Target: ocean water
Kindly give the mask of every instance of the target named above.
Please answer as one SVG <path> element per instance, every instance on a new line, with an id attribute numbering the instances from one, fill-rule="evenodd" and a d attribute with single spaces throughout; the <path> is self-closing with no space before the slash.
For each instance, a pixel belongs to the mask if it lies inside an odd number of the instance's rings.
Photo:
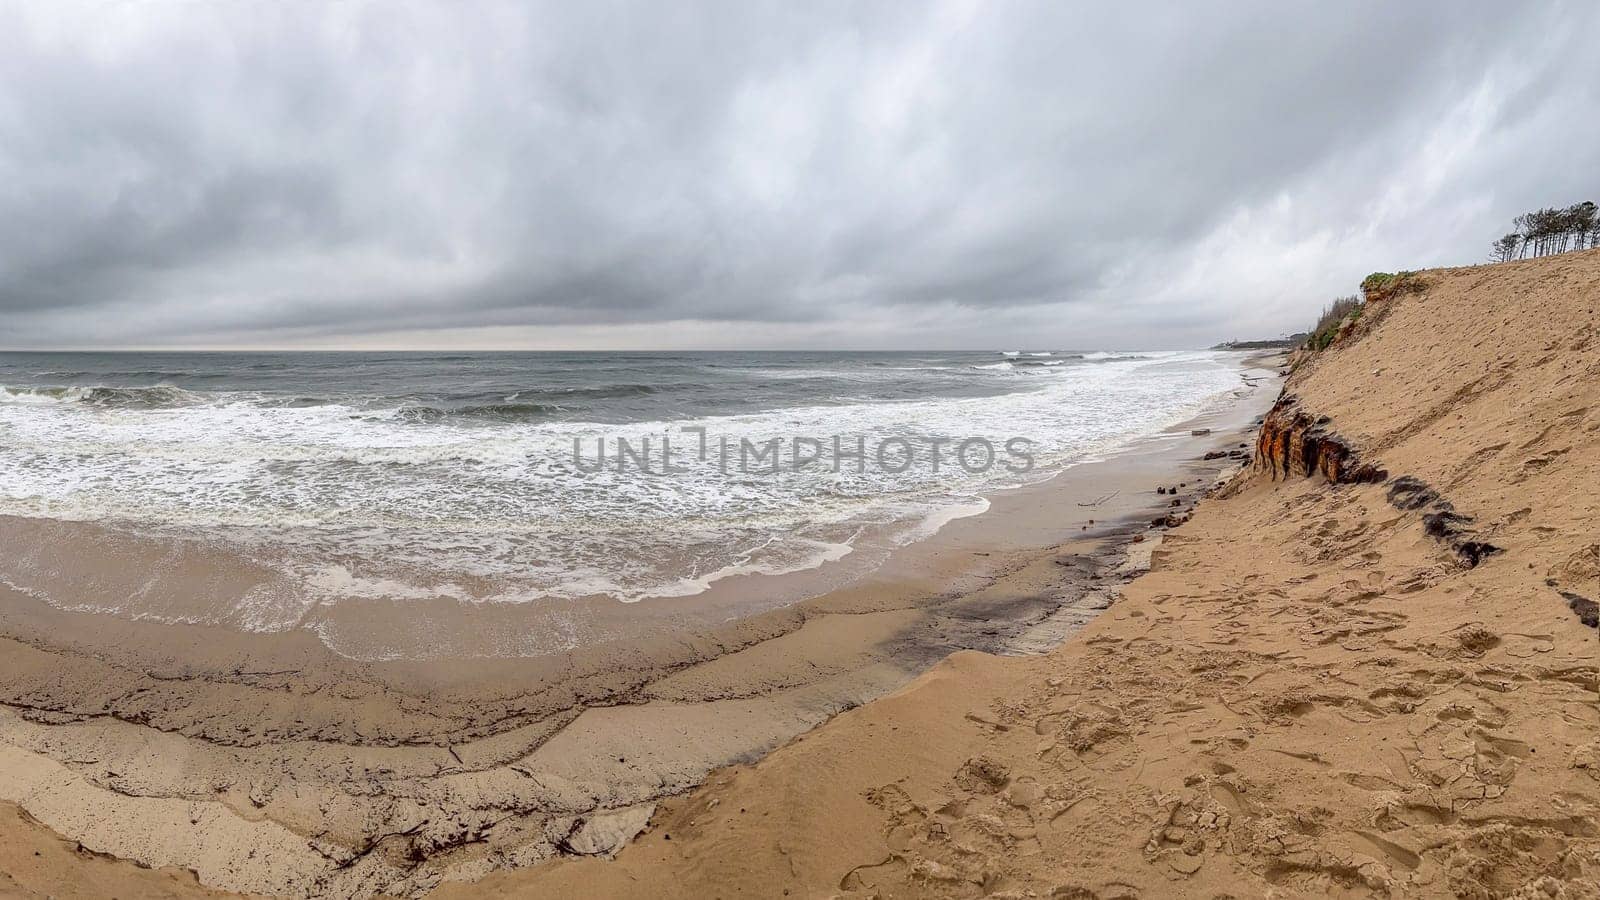
<path id="1" fill-rule="evenodd" d="M 924 537 L 952 518 L 981 511 L 992 491 L 1044 478 L 1191 417 L 1240 387 L 1237 354 L 1210 352 L 1015 351 L 937 353 L 0 353 L 0 514 L 71 520 L 215 545 L 288 575 L 298 589 L 243 620 L 261 631 L 293 627 L 308 608 L 352 598 L 453 598 L 466 603 L 524 603 L 596 595 L 637 603 L 690 595 L 731 574 L 804 570 L 847 555 L 867 529 L 903 542 Z"/>

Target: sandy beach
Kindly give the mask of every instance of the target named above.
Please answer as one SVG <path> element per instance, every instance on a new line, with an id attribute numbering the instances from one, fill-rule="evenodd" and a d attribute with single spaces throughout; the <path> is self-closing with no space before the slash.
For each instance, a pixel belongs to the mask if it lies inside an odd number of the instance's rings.
<path id="1" fill-rule="evenodd" d="M 0 899 L 681 900 L 1600 900 L 1600 209 L 1593 174 L 1600 149 L 1600 3 L 1355 4 L 769 3 L 0 0 Z"/>
<path id="2" fill-rule="evenodd" d="M 899 693 L 840 716 L 756 764 L 715 773 L 705 788 L 662 803 L 646 832 L 614 861 L 574 860 L 440 892 L 446 896 L 778 896 L 971 897 L 1350 896 L 1574 898 L 1600 896 L 1600 703 L 1593 601 L 1600 592 L 1595 389 L 1600 370 L 1600 252 L 1418 274 L 1420 292 L 1394 295 L 1329 350 L 1303 361 L 1288 382 L 1279 421 L 1301 424 L 1264 435 L 1263 455 L 1164 539 L 1148 573 L 1127 584 L 1112 607 L 1054 652 L 1021 660 L 959 652 Z M 1350 480 L 1330 484 L 1318 463 L 1342 455 Z"/>
<path id="3" fill-rule="evenodd" d="M 1594 410 L 1600 253 L 1421 275 L 1422 291 L 1398 294 L 1338 343 L 1205 423 L 1189 423 L 1126 454 L 1004 496 L 851 587 L 720 627 L 696 626 L 567 658 L 439 666 L 354 664 L 302 639 L 150 625 L 58 611 L 11 596 L 5 611 L 5 869 L 14 891 L 164 896 L 212 889 L 289 895 L 790 896 L 1594 896 L 1600 871 L 1600 720 L 1592 598 L 1596 595 Z M 1283 385 L 1248 466 L 1196 457 L 1237 443 Z M 1177 528 L 1149 526 L 1173 501 L 1153 488 L 1180 482 Z"/>
<path id="4" fill-rule="evenodd" d="M 211 889 L 291 896 L 410 896 L 568 854 L 610 854 L 647 826 L 660 800 L 691 790 L 719 767 L 752 761 L 839 713 L 898 689 L 953 652 L 1038 653 L 1055 646 L 1108 606 L 1118 585 L 1144 569 L 1161 533 L 1151 519 L 1184 517 L 1210 485 L 1234 471 L 1280 380 L 1269 359 L 1240 357 L 1240 387 L 1213 411 L 1038 484 L 994 494 L 985 513 L 952 521 L 927 541 L 855 554 L 873 567 L 730 578 L 693 597 L 629 605 L 602 600 L 476 607 L 445 601 L 433 612 L 357 605 L 340 613 L 379 639 L 386 629 L 424 629 L 446 647 L 473 636 L 548 632 L 556 621 L 577 637 L 575 650 L 522 658 L 440 655 L 424 660 L 366 661 L 340 656 L 307 631 L 272 634 L 144 621 L 60 608 L 7 588 L 0 609 L 3 631 L 0 796 L 27 813 L 4 827 L 30 833 L 35 821 L 91 851 L 158 869 L 188 870 Z M 43 583 L 52 597 L 137 591 L 203 603 L 207 590 L 234 596 L 265 575 L 210 548 L 181 548 L 77 523 L 11 518 L 0 523 L 6 545 L 60 580 Z M 154 590 L 144 583 L 158 561 L 166 574 Z"/>
<path id="5" fill-rule="evenodd" d="M 1120 586 L 1113 603 L 1057 649 L 1024 658 L 961 650 L 891 695 L 843 713 L 753 763 L 714 771 L 704 786 L 611 814 L 565 817 L 564 859 L 438 888 L 442 896 L 1292 896 L 1595 897 L 1600 866 L 1600 719 L 1592 600 L 1600 579 L 1592 528 L 1598 460 L 1593 452 L 1600 253 L 1498 266 L 1420 273 L 1425 289 L 1380 301 L 1392 305 L 1323 354 L 1301 361 L 1260 439 L 1261 455 L 1164 536 L 1145 573 Z M 100 762 L 50 759 L 97 746 L 89 731 L 139 728 L 126 720 L 46 724 L 55 713 L 13 711 L 8 717 L 8 790 L 34 773 L 36 817 L 65 831 L 71 808 L 140 802 L 90 779 L 132 779 Z M 8 848 L 37 848 L 70 868 L 6 867 L 15 883 L 92 888 L 116 863 L 85 857 L 13 811 L 5 821 Z M 195 887 L 187 876 L 127 868 L 128 886 L 155 895 Z M 1058 584 L 1066 561 L 1097 559 L 1091 539 L 1031 557 Z M 1020 567 L 973 597 L 1033 593 L 1028 553 Z M 277 792 L 257 807 L 240 787 L 223 788 L 219 808 L 277 812 Z M 760 668 L 779 673 L 783 638 L 720 659 L 772 653 Z M 709 688 L 715 664 L 681 670 L 675 684 Z M 608 834 L 645 829 L 613 859 L 604 859 Z M 167 800 L 172 809 L 203 811 L 203 803 Z M 821 614 L 789 638 L 832 621 Z"/>
<path id="6" fill-rule="evenodd" d="M 295 637 L 245 636 L 71 614 L 7 597 L 2 775 L 7 886 L 18 892 L 166 896 L 212 889 L 297 895 L 576 896 L 1321 896 L 1592 897 L 1600 887 L 1600 719 L 1592 600 L 1600 583 L 1594 539 L 1600 252 L 1416 275 L 1417 289 L 1381 299 L 1350 333 L 1208 423 L 1189 423 L 1126 454 L 998 498 L 988 514 L 958 521 L 862 582 L 779 610 L 560 659 L 439 666 L 354 664 Z M 1238 443 L 1276 394 L 1250 463 L 1195 458 Z M 1175 502 L 1154 487 L 1179 484 L 1174 528 L 1149 525 Z"/>

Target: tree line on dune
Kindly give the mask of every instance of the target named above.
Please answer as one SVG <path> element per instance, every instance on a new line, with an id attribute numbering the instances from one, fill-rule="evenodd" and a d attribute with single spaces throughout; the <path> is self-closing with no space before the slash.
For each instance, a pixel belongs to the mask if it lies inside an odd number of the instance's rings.
<path id="1" fill-rule="evenodd" d="M 1493 242 L 1492 261 L 1501 262 L 1600 247 L 1600 208 L 1593 202 L 1586 201 L 1563 208 L 1543 208 L 1514 217 L 1516 229 Z M 1324 308 L 1315 324 L 1300 346 L 1304 350 L 1320 351 L 1333 344 L 1344 333 L 1354 327 L 1371 301 L 1386 299 L 1396 294 L 1425 289 L 1425 282 L 1415 272 L 1403 271 L 1398 273 L 1374 272 L 1361 282 L 1361 296 L 1340 297 Z"/>
<path id="2" fill-rule="evenodd" d="M 1545 208 L 1517 216 L 1513 221 L 1516 229 L 1493 242 L 1492 260 L 1502 262 L 1533 256 L 1535 257 L 1600 246 L 1600 220 L 1596 203 L 1586 201 L 1564 208 Z"/>
<path id="3" fill-rule="evenodd" d="M 1348 318 L 1359 316 L 1362 300 L 1352 295 L 1338 298 L 1325 307 L 1302 346 L 1308 349 L 1321 350 L 1331 344 L 1337 333 L 1341 324 Z"/>

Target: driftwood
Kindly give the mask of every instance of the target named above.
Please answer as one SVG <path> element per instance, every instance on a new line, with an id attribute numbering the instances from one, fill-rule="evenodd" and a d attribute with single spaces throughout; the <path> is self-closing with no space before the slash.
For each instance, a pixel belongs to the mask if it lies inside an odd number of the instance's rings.
<path id="1" fill-rule="evenodd" d="M 1080 502 L 1076 504 L 1080 507 L 1097 507 L 1120 493 L 1120 490 L 1114 491 L 1091 502 L 1086 503 Z"/>

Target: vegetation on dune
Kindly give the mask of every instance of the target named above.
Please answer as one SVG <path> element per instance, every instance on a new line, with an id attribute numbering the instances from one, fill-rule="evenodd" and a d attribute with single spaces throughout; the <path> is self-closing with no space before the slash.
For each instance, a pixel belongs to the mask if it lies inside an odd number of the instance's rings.
<path id="1" fill-rule="evenodd" d="M 1360 284 L 1361 296 L 1350 295 L 1338 298 L 1323 309 L 1314 327 L 1302 346 L 1305 350 L 1320 351 L 1332 345 L 1351 329 L 1373 305 L 1381 303 L 1401 294 L 1422 291 L 1426 286 L 1426 281 L 1413 271 L 1401 271 L 1396 273 L 1376 272 L 1369 274 Z"/>
<path id="2" fill-rule="evenodd" d="M 1369 274 L 1362 282 L 1360 287 L 1364 300 L 1368 302 L 1386 299 L 1397 294 L 1419 291 L 1424 288 L 1425 284 L 1414 271 L 1401 271 L 1397 273 L 1376 272 Z"/>
<path id="3" fill-rule="evenodd" d="M 1516 229 L 1493 242 L 1491 259 L 1501 262 L 1533 256 L 1541 256 L 1600 246 L 1600 209 L 1592 202 L 1587 201 L 1564 208 L 1545 208 L 1517 216 L 1513 221 Z"/>
<path id="4" fill-rule="evenodd" d="M 1386 288 L 1398 279 L 1410 273 L 1404 272 L 1397 274 L 1382 272 L 1373 272 L 1363 279 L 1360 286 L 1364 296 Z"/>
<path id="5" fill-rule="evenodd" d="M 1354 295 L 1336 299 L 1325 307 L 1306 341 L 1304 346 L 1310 349 L 1320 351 L 1331 344 L 1345 320 L 1349 318 L 1353 321 L 1360 316 L 1362 301 Z"/>

